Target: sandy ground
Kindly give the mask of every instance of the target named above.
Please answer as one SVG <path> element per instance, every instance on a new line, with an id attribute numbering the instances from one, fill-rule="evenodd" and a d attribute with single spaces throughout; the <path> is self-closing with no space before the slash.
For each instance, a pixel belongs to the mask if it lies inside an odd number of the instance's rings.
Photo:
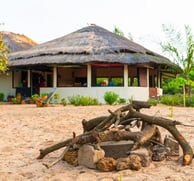
<path id="1" fill-rule="evenodd" d="M 153 161 L 149 167 L 145 167 L 138 171 L 127 170 L 116 172 L 100 172 L 96 170 L 88 169 L 83 166 L 74 167 L 63 161 L 61 161 L 48 170 L 42 163 L 51 163 L 57 159 L 64 149 L 61 149 L 48 155 L 43 160 L 37 160 L 36 158 L 39 154 L 39 149 L 47 147 L 71 137 L 73 130 L 77 134 L 82 134 L 82 127 L 81 123 L 82 119 L 88 120 L 97 116 L 108 115 L 107 109 L 114 111 L 121 105 L 111 106 L 106 105 L 96 106 L 78 107 L 67 105 L 69 106 L 51 106 L 43 108 L 38 108 L 34 105 L 0 105 L 0 181 L 21 180 L 44 181 L 50 180 L 57 181 L 110 181 L 114 180 L 131 181 L 153 181 L 157 180 L 180 181 L 190 181 L 194 180 L 194 162 L 188 166 L 181 166 L 181 161 L 170 160 L 170 161 L 154 162 Z M 173 119 L 190 125 L 194 125 L 194 108 L 186 108 L 174 107 L 173 115 Z M 158 106 L 142 110 L 142 112 L 152 116 L 159 110 L 158 116 L 168 117 L 170 113 L 169 106 L 159 105 Z M 190 127 L 178 126 L 178 128 L 183 135 L 194 149 L 194 128 Z M 167 130 L 161 129 L 163 135 L 168 134 Z"/>

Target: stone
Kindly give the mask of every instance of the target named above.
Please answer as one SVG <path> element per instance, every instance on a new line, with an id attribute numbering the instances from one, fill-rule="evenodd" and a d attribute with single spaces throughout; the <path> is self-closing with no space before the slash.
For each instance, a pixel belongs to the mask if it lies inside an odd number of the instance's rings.
<path id="1" fill-rule="evenodd" d="M 168 156 L 179 156 L 179 144 L 172 136 L 168 135 L 166 135 L 164 139 L 164 144 L 165 146 L 170 148 L 170 153 L 169 151 Z"/>
<path id="2" fill-rule="evenodd" d="M 104 150 L 103 150 L 100 148 L 97 149 L 95 146 L 86 144 L 84 145 L 79 148 L 78 155 L 78 163 L 79 165 L 83 165 L 89 168 L 94 168 L 94 169 L 96 168 L 96 164 L 100 159 L 104 157 L 105 153 Z"/>
<path id="3" fill-rule="evenodd" d="M 98 161 L 96 167 L 97 165 L 97 169 L 99 169 L 101 171 L 107 172 L 112 171 L 116 169 L 116 160 L 113 158 L 109 157 L 105 157 L 103 158 Z"/>
<path id="4" fill-rule="evenodd" d="M 137 170 L 141 169 L 142 165 L 141 162 L 141 158 L 137 155 L 130 155 L 126 158 L 121 158 L 117 159 L 116 170 L 120 170 L 118 171 L 126 169 Z"/>
<path id="5" fill-rule="evenodd" d="M 161 145 L 155 145 L 154 147 L 153 145 L 152 152 L 152 160 L 155 161 L 162 161 L 167 158 L 168 153 L 169 155 L 170 149 L 171 148 Z"/>
<path id="6" fill-rule="evenodd" d="M 111 157 L 115 159 L 121 158 L 128 157 L 128 154 L 127 154 L 131 149 L 134 143 L 134 142 L 129 140 L 127 141 L 121 140 L 123 141 L 112 141 L 104 142 L 100 143 L 100 147 L 105 151 L 105 157 Z"/>
<path id="7" fill-rule="evenodd" d="M 74 166 L 78 166 L 78 150 L 72 151 L 68 150 L 70 151 L 67 151 L 64 155 L 63 160 L 70 164 Z"/>
<path id="8" fill-rule="evenodd" d="M 151 153 L 152 152 L 148 151 L 149 150 L 145 148 L 141 148 L 136 150 L 130 151 L 130 155 L 134 155 L 132 154 L 137 155 L 141 158 L 141 163 L 143 167 L 148 167 L 150 165 L 151 161 Z"/>

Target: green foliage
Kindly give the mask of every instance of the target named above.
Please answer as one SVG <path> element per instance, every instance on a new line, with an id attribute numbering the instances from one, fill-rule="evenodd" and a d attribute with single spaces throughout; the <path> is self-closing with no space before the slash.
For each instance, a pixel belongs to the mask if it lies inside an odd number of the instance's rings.
<path id="1" fill-rule="evenodd" d="M 43 93 L 42 92 L 41 97 L 48 96 L 48 93 Z"/>
<path id="2" fill-rule="evenodd" d="M 184 106 L 184 96 L 182 95 L 169 95 L 167 96 L 162 96 L 160 99 L 160 103 L 167 105 L 174 106 Z M 185 101 L 185 105 L 188 107 L 194 107 L 194 95 L 190 96 L 192 97 L 187 97 Z"/>
<path id="3" fill-rule="evenodd" d="M 16 98 L 15 96 L 13 99 L 12 97 L 12 103 L 15 104 L 21 104 L 21 102 L 19 102 Z"/>
<path id="4" fill-rule="evenodd" d="M 55 93 L 54 95 L 54 99 L 57 100 L 60 98 L 60 94 L 59 93 Z"/>
<path id="5" fill-rule="evenodd" d="M 119 96 L 119 95 L 112 91 L 107 91 L 106 93 L 105 91 L 104 98 L 105 102 L 110 105 L 117 103 Z"/>
<path id="6" fill-rule="evenodd" d="M 124 33 L 117 27 L 115 25 L 113 32 L 116 34 L 124 37 Z"/>
<path id="7" fill-rule="evenodd" d="M 69 103 L 77 106 L 82 106 L 95 105 L 99 105 L 98 99 L 96 98 L 91 97 L 87 96 L 83 96 L 78 95 L 69 97 L 68 98 Z"/>
<path id="8" fill-rule="evenodd" d="M 176 95 L 171 96 L 171 95 L 167 96 L 162 96 L 160 99 L 160 101 L 162 104 L 174 106 L 180 106 L 181 104 L 180 97 Z"/>
<path id="9" fill-rule="evenodd" d="M 194 107 L 194 95 L 190 97 L 187 97 L 186 100 L 186 106 L 189 107 Z M 183 104 L 183 99 L 180 100 L 181 104 Z"/>
<path id="10" fill-rule="evenodd" d="M 4 93 L 0 93 L 0 102 L 3 102 L 4 100 Z"/>
<path id="11" fill-rule="evenodd" d="M 176 27 L 171 26 L 163 25 L 163 30 L 168 40 L 167 42 L 163 42 L 160 44 L 164 52 L 168 53 L 169 55 L 174 61 L 182 70 L 184 74 L 186 79 L 189 79 L 189 75 L 192 70 L 193 70 L 194 66 L 193 58 L 194 54 L 194 40 L 192 32 L 190 27 L 186 25 L 184 27 L 184 33 L 181 31 Z"/>
<path id="12" fill-rule="evenodd" d="M 7 70 L 8 62 L 7 53 L 11 52 L 10 51 L 4 43 L 3 41 L 1 31 L 0 33 L 0 72 L 4 72 L 3 73 Z"/>
<path id="13" fill-rule="evenodd" d="M 61 104 L 64 106 L 68 105 L 67 104 L 67 102 L 65 98 L 62 98 L 61 100 Z"/>
<path id="14" fill-rule="evenodd" d="M 69 104 L 78 105 L 79 101 L 81 96 L 79 95 L 75 95 L 77 96 L 69 96 L 68 99 Z"/>
<path id="15" fill-rule="evenodd" d="M 33 94 L 31 97 L 32 101 L 35 103 L 37 98 L 41 97 L 38 95 L 40 94 Z"/>
<path id="16" fill-rule="evenodd" d="M 169 117 L 172 118 L 173 116 L 174 109 L 171 105 L 171 107 L 169 107 L 170 112 Z"/>
<path id="17" fill-rule="evenodd" d="M 158 100 L 148 99 L 147 102 L 154 106 L 157 106 L 158 102 Z"/>
<path id="18" fill-rule="evenodd" d="M 190 80 L 194 81 L 194 71 L 191 71 L 189 74 L 189 76 Z"/>
<path id="19" fill-rule="evenodd" d="M 126 102 L 126 99 L 122 98 L 119 98 L 117 101 L 118 104 L 126 104 L 127 100 Z"/>
<path id="20" fill-rule="evenodd" d="M 125 37 L 124 32 L 123 34 L 123 30 L 122 32 L 118 27 L 115 26 L 113 32 L 114 33 L 121 36 Z M 128 37 L 127 38 L 132 41 L 133 41 L 133 37 L 131 33 L 128 33 Z"/>

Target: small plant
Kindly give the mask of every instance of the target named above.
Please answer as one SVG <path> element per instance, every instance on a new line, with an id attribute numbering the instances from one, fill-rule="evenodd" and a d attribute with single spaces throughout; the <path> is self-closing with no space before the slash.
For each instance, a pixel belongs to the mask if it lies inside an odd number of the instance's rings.
<path id="1" fill-rule="evenodd" d="M 74 96 L 68 97 L 68 99 L 69 103 L 77 106 L 83 105 L 81 106 L 94 105 L 98 105 L 99 103 L 97 98 L 95 98 L 87 96 L 83 96 L 77 95 L 78 96 Z"/>
<path id="2" fill-rule="evenodd" d="M 54 103 L 57 103 L 55 104 L 59 103 L 60 95 L 59 93 L 55 93 L 53 97 L 54 99 Z"/>
<path id="3" fill-rule="evenodd" d="M 180 102 L 181 98 L 179 96 L 173 95 L 175 96 L 162 96 L 160 99 L 160 101 L 162 104 L 174 106 L 180 106 L 181 104 L 181 100 Z"/>
<path id="4" fill-rule="evenodd" d="M 40 94 L 34 94 L 31 96 L 31 100 L 35 103 L 37 98 L 41 97 L 38 95 Z"/>
<path id="5" fill-rule="evenodd" d="M 169 117 L 172 118 L 173 118 L 173 113 L 174 109 L 171 105 L 171 107 L 169 107 L 170 112 Z"/>
<path id="6" fill-rule="evenodd" d="M 97 99 L 98 98 L 94 98 L 87 96 L 82 96 L 81 95 L 79 104 L 83 106 L 92 105 L 98 105 L 99 103 Z"/>
<path id="7" fill-rule="evenodd" d="M 106 93 L 105 91 L 104 98 L 105 102 L 110 105 L 114 104 L 118 101 L 119 95 L 112 91 L 107 91 Z"/>
<path id="8" fill-rule="evenodd" d="M 3 102 L 4 100 L 4 93 L 0 93 L 0 102 Z"/>
<path id="9" fill-rule="evenodd" d="M 158 100 L 148 99 L 147 102 L 154 106 L 157 106 L 158 102 Z"/>
<path id="10" fill-rule="evenodd" d="M 47 97 L 48 95 L 48 93 L 43 93 L 42 92 L 41 97 Z"/>
<path id="11" fill-rule="evenodd" d="M 122 98 L 119 98 L 117 102 L 119 104 L 126 104 L 127 100 L 126 102 L 126 99 Z"/>
<path id="12" fill-rule="evenodd" d="M 77 96 L 69 96 L 68 98 L 69 104 L 78 105 L 79 105 L 79 101 L 81 96 L 79 95 L 75 95 Z"/>
<path id="13" fill-rule="evenodd" d="M 55 93 L 54 95 L 54 99 L 59 100 L 60 96 L 60 94 L 59 93 Z"/>
<path id="14" fill-rule="evenodd" d="M 68 105 L 67 104 L 67 102 L 65 98 L 62 98 L 61 100 L 61 104 L 64 106 Z"/>
<path id="15" fill-rule="evenodd" d="M 16 97 L 12 98 L 12 103 L 15 104 L 20 104 L 22 103 L 18 101 Z"/>

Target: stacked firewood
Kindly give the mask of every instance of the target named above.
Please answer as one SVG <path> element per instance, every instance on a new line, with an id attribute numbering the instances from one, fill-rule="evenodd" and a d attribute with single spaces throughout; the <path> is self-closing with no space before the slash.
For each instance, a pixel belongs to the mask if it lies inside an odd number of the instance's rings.
<path id="1" fill-rule="evenodd" d="M 110 171 L 115 169 L 119 170 L 128 168 L 137 170 L 141 168 L 142 164 L 142 158 L 141 154 L 135 152 L 138 150 L 144 148 L 146 148 L 150 154 L 147 154 L 155 161 L 160 161 L 166 158 L 166 156 L 178 155 L 180 153 L 176 152 L 180 144 L 183 151 L 183 158 L 182 165 L 188 165 L 192 162 L 193 154 L 193 150 L 185 139 L 180 133 L 176 127 L 176 125 L 182 125 L 182 122 L 175 121 L 168 119 L 155 116 L 151 116 L 144 114 L 140 113 L 141 108 L 150 108 L 151 106 L 149 103 L 140 101 L 131 101 L 131 104 L 123 106 L 118 109 L 114 111 L 108 110 L 109 114 L 108 116 L 102 116 L 92 119 L 88 121 L 84 120 L 82 122 L 83 130 L 83 134 L 77 136 L 73 132 L 73 137 L 50 147 L 40 150 L 40 154 L 38 158 L 41 159 L 48 154 L 63 147 L 67 147 L 59 160 L 62 158 L 68 162 L 68 155 L 70 154 L 74 155 L 73 161 L 72 165 L 79 165 L 79 152 L 84 145 L 91 145 L 98 148 L 95 149 L 97 150 L 101 149 L 101 143 L 113 141 L 119 142 L 120 141 L 132 141 L 133 143 L 128 152 L 126 157 L 117 159 L 106 157 L 106 152 L 102 157 L 96 156 L 99 158 L 93 162 L 98 169 L 105 171 Z M 166 137 L 164 142 L 162 139 L 158 126 L 162 127 L 168 130 L 171 134 L 171 136 Z M 132 131 L 133 127 L 139 128 L 138 131 Z M 46 165 L 48 168 L 58 162 L 57 161 L 50 165 Z"/>

